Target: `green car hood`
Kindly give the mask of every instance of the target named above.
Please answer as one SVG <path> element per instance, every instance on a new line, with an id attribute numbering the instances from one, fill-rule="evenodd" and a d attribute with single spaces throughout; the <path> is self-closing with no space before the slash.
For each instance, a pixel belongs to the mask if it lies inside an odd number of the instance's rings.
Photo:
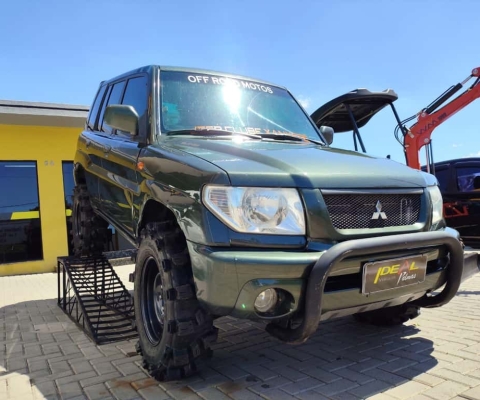
<path id="1" fill-rule="evenodd" d="M 165 138 L 163 145 L 194 155 L 219 167 L 227 173 L 233 186 L 262 186 L 312 188 L 415 188 L 427 186 L 427 174 L 410 168 L 393 160 L 377 158 L 361 153 L 339 149 L 329 148 L 314 144 L 299 142 L 262 141 L 250 140 L 239 142 L 209 138 L 177 137 Z"/>

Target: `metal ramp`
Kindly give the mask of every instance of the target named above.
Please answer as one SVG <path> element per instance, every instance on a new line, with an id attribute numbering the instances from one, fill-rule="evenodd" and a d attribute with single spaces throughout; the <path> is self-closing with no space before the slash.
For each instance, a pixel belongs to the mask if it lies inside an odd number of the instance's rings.
<path id="1" fill-rule="evenodd" d="M 108 259 L 103 255 L 87 258 L 57 257 L 58 299 L 58 305 L 95 343 L 99 344 L 130 339 L 137 336 L 134 320 L 134 313 L 133 298 L 116 273 Z"/>

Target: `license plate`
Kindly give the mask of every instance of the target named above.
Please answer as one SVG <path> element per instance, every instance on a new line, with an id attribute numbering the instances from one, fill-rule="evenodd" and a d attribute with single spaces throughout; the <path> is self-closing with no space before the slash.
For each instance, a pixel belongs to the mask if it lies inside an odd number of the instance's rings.
<path id="1" fill-rule="evenodd" d="M 363 274 L 362 293 L 367 294 L 394 289 L 417 284 L 424 282 L 426 274 L 427 258 L 425 255 L 414 256 L 368 263 L 364 264 Z"/>

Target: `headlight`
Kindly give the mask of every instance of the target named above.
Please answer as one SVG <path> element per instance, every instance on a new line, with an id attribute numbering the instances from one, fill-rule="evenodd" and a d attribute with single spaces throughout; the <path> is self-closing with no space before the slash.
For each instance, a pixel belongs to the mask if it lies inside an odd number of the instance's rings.
<path id="1" fill-rule="evenodd" d="M 305 220 L 303 206 L 298 193 L 296 189 L 260 188 L 213 186 L 206 186 L 203 192 L 203 202 L 210 211 L 228 226 L 237 232 L 274 234 L 279 235 L 305 235 Z"/>
<path id="2" fill-rule="evenodd" d="M 437 229 L 439 225 L 443 220 L 443 201 L 441 193 L 438 186 L 432 186 L 427 188 L 429 193 L 432 206 L 432 230 Z"/>

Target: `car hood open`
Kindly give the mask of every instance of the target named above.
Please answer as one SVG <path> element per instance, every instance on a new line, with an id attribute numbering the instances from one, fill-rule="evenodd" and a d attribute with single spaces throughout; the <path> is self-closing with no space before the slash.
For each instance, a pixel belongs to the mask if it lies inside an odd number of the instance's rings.
<path id="1" fill-rule="evenodd" d="M 359 129 L 369 122 L 371 118 L 385 107 L 399 98 L 393 90 L 389 89 L 379 92 L 373 92 L 366 89 L 355 89 L 324 104 L 310 115 L 317 127 L 324 126 L 329 126 L 333 128 L 336 133 L 351 131 L 354 129 L 351 121 L 350 112 L 352 113 Z"/>

